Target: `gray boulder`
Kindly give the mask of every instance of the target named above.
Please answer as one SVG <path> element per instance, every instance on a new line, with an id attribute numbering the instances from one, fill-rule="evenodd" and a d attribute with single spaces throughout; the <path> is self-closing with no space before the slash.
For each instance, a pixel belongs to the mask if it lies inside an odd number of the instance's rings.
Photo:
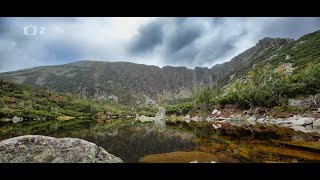
<path id="1" fill-rule="evenodd" d="M 294 123 L 291 124 L 296 125 L 302 125 L 300 126 L 306 125 L 313 124 L 313 123 L 315 120 L 315 118 L 309 117 L 300 117 L 302 118 L 298 118 L 298 120 L 292 122 Z"/>
<path id="2" fill-rule="evenodd" d="M 288 101 L 288 105 L 292 107 L 301 108 L 305 107 L 304 106 L 304 101 L 303 100 L 289 99 Z"/>
<path id="3" fill-rule="evenodd" d="M 298 125 L 303 126 L 313 124 L 313 122 L 317 119 L 310 117 L 306 117 L 296 116 L 295 114 L 295 116 L 288 118 L 280 123 L 283 124 L 287 124 L 296 125 L 296 126 Z"/>
<path id="4" fill-rule="evenodd" d="M 214 115 L 218 113 L 220 111 L 216 109 L 215 108 L 212 112 L 212 115 Z"/>
<path id="5" fill-rule="evenodd" d="M 313 128 L 320 128 L 320 119 L 319 119 L 315 121 L 313 123 Z"/>
<path id="6" fill-rule="evenodd" d="M 208 122 L 213 122 L 214 120 L 214 118 L 207 117 L 206 120 Z"/>
<path id="7" fill-rule="evenodd" d="M 12 120 L 13 123 L 17 123 L 22 121 L 21 120 L 19 117 L 15 116 L 14 116 Z"/>
<path id="8" fill-rule="evenodd" d="M 263 118 L 256 119 L 258 120 L 256 122 L 263 124 L 265 120 L 264 116 Z"/>
<path id="9" fill-rule="evenodd" d="M 93 143 L 84 140 L 73 138 L 56 138 L 44 136 L 36 135 L 28 135 L 26 136 L 21 136 L 0 141 L 0 163 L 122 163 L 123 161 L 119 158 L 107 152 L 107 151 Z"/>
<path id="10" fill-rule="evenodd" d="M 313 129 L 307 126 L 295 125 L 289 127 L 293 129 L 296 131 L 301 131 L 307 133 L 311 132 L 315 132 Z M 302 138 L 301 136 L 300 138 Z"/>
<path id="11" fill-rule="evenodd" d="M 257 120 L 255 116 L 252 116 L 248 118 L 248 122 L 249 124 L 254 125 L 256 124 L 256 120 Z"/>

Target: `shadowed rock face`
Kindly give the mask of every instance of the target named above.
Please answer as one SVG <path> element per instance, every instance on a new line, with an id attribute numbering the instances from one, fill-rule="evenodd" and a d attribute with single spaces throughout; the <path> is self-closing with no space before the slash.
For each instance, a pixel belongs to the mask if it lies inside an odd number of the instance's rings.
<path id="1" fill-rule="evenodd" d="M 119 163 L 124 162 L 119 158 L 107 152 L 107 151 L 100 147 L 94 144 L 80 139 L 72 138 L 62 138 L 60 139 L 51 137 L 35 135 L 29 135 L 25 136 L 22 136 L 0 141 L 0 162 L 3 163 Z"/>

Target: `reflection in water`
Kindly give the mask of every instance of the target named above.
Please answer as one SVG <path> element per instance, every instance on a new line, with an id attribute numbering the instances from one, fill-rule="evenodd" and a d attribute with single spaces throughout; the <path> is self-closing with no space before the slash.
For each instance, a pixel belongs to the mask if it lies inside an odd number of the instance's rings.
<path id="1" fill-rule="evenodd" d="M 105 149 L 110 153 L 115 155 L 121 158 L 125 162 L 138 162 L 139 159 L 145 155 L 169 152 L 181 150 L 192 150 L 194 145 L 193 140 L 195 137 L 193 134 L 180 132 L 168 129 L 164 132 L 159 132 L 157 127 L 152 123 L 143 126 L 131 127 L 121 127 L 110 132 L 105 133 L 101 133 L 84 137 L 84 139 L 93 142 L 99 146 L 103 147 Z"/>
<path id="2" fill-rule="evenodd" d="M 83 138 L 94 143 L 104 148 L 109 152 L 121 158 L 126 162 L 189 162 L 193 161 L 202 162 L 211 162 L 214 158 L 214 162 L 225 162 L 229 163 L 248 162 L 320 162 L 320 146 L 317 145 L 318 142 L 304 141 L 305 140 L 296 138 L 292 141 L 265 139 L 243 139 L 235 137 L 217 135 L 208 133 L 206 129 L 192 129 L 187 130 L 182 127 L 172 126 L 167 126 L 166 132 L 159 132 L 154 123 L 138 123 L 138 124 L 127 126 L 118 126 L 101 133 L 94 133 Z M 211 156 L 205 153 L 211 154 Z"/>
<path id="3" fill-rule="evenodd" d="M 165 109 L 163 107 L 159 107 L 159 112 L 157 112 L 154 120 L 155 124 L 158 128 L 160 132 L 164 132 L 166 128 L 166 122 Z"/>
<path id="4" fill-rule="evenodd" d="M 157 126 L 152 122 L 146 122 L 144 123 L 131 119 L 116 120 L 110 123 L 98 123 L 94 120 L 75 119 L 75 120 L 63 122 L 55 121 L 41 122 L 43 123 L 31 122 L 2 126 L 1 132 L 2 134 L 1 139 L 30 134 L 36 134 L 57 137 L 71 137 L 84 139 L 92 142 L 102 147 L 111 153 L 119 157 L 125 162 L 189 162 L 193 161 L 202 162 L 211 162 L 209 161 L 234 163 L 239 162 L 320 162 L 320 143 L 315 136 L 305 136 L 300 133 L 295 133 L 288 136 L 288 130 L 275 129 L 277 134 L 272 131 L 273 127 L 264 130 L 261 126 L 259 130 L 254 131 L 255 135 L 251 136 L 249 130 L 231 127 L 223 133 L 215 133 L 211 124 L 204 125 L 199 122 L 193 123 L 172 123 L 168 122 L 165 132 L 160 132 Z"/>

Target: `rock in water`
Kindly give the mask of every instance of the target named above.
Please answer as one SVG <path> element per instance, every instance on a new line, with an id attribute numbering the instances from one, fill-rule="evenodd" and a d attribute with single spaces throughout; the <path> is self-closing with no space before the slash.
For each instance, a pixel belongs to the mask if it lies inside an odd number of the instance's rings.
<path id="1" fill-rule="evenodd" d="M 313 124 L 313 122 L 317 119 L 310 117 L 302 117 L 297 120 L 292 122 L 293 125 L 306 125 Z"/>
<path id="2" fill-rule="evenodd" d="M 217 126 L 219 125 L 212 124 L 212 127 L 213 125 L 214 129 L 218 129 L 222 127 Z"/>
<path id="3" fill-rule="evenodd" d="M 21 119 L 19 118 L 20 117 L 14 116 L 12 120 L 14 122 L 12 123 L 17 123 L 21 121 Z"/>
<path id="4" fill-rule="evenodd" d="M 159 129 L 160 132 L 164 132 L 166 128 L 166 122 L 165 109 L 163 107 L 159 107 L 159 113 L 158 111 L 155 117 L 154 121 L 156 125 Z"/>
<path id="5" fill-rule="evenodd" d="M 190 116 L 188 115 L 184 117 L 184 121 L 188 123 L 190 122 Z"/>
<path id="6" fill-rule="evenodd" d="M 28 135 L 7 139 L 0 142 L 0 163 L 122 163 L 123 161 L 119 158 L 107 152 L 107 151 L 93 143 L 84 140 L 73 138 L 56 138 L 44 136 L 36 135 Z"/>
<path id="7" fill-rule="evenodd" d="M 140 122 L 149 122 L 154 121 L 154 117 L 147 117 L 143 115 L 141 116 L 139 116 L 138 119 Z"/>
<path id="8" fill-rule="evenodd" d="M 255 125 L 256 123 L 256 117 L 252 116 L 248 118 L 248 123 L 252 125 Z"/>
<path id="9" fill-rule="evenodd" d="M 211 122 L 215 120 L 214 119 L 209 117 L 207 117 L 206 120 L 207 122 Z"/>
<path id="10" fill-rule="evenodd" d="M 193 117 L 190 119 L 193 121 L 199 121 L 199 117 L 197 116 Z"/>
<path id="11" fill-rule="evenodd" d="M 212 115 L 214 115 L 220 111 L 216 109 L 214 109 L 212 113 Z"/>

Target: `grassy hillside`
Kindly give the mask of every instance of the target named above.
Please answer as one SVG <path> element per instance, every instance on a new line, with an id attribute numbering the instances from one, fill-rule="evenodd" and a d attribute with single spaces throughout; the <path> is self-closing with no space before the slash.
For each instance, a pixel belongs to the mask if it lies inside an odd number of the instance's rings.
<path id="1" fill-rule="evenodd" d="M 20 85 L 10 82 L 0 80 L 0 119 L 12 118 L 15 116 L 21 117 L 27 120 L 39 119 L 42 120 L 55 119 L 61 116 L 70 116 L 80 118 L 78 117 L 86 118 L 94 116 L 97 112 L 104 111 L 108 111 L 114 114 L 129 114 L 134 115 L 135 112 L 129 107 L 111 104 L 111 102 L 103 100 L 96 100 L 84 98 L 81 98 L 75 95 L 55 92 L 46 91 L 46 90 L 35 89 L 25 86 Z"/>
<path id="2" fill-rule="evenodd" d="M 244 108 L 250 108 L 259 106 L 264 107 L 287 106 L 289 98 L 301 98 L 301 99 L 320 93 L 320 31 L 318 31 L 313 33 L 306 35 L 295 41 L 291 42 L 277 51 L 274 51 L 267 57 L 259 63 L 255 65 L 252 69 L 239 78 L 236 78 L 231 82 L 225 86 L 213 90 L 209 88 L 205 88 L 198 92 L 193 101 L 194 109 L 202 109 L 204 110 L 211 106 L 215 105 L 234 104 Z M 318 107 L 319 103 L 315 103 Z"/>

